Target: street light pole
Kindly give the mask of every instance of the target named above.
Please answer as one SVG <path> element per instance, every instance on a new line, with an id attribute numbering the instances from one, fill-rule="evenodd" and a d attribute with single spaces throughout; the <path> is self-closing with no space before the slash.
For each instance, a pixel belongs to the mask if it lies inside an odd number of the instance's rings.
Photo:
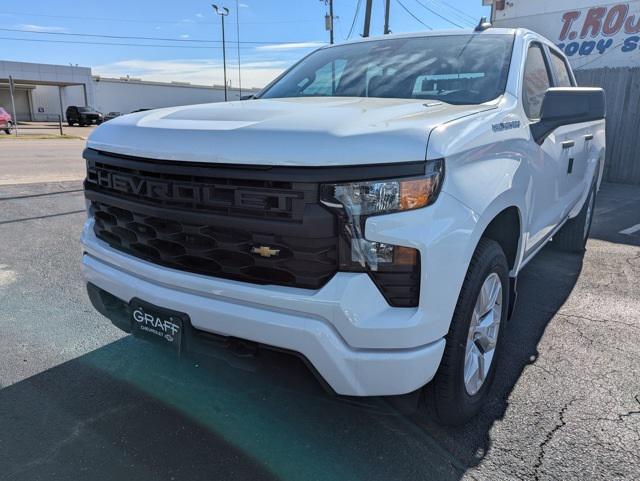
<path id="1" fill-rule="evenodd" d="M 224 19 L 229 13 L 229 9 L 225 7 L 220 8 L 214 4 L 212 6 L 217 14 L 221 16 L 222 32 L 222 37 L 223 59 L 224 83 L 224 91 L 225 103 L 228 99 L 227 92 L 227 85 L 226 64 L 225 29 L 225 24 Z"/>
<path id="2" fill-rule="evenodd" d="M 238 70 L 239 92 L 239 98 L 242 99 L 242 91 L 241 72 L 241 68 L 240 45 L 240 34 L 239 11 L 239 0 L 236 0 L 236 19 L 237 41 L 237 46 L 238 66 Z"/>

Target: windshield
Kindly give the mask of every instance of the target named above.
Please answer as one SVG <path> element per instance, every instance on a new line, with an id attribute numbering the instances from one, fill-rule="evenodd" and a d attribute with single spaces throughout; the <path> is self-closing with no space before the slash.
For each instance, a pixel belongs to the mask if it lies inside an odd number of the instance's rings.
<path id="1" fill-rule="evenodd" d="M 504 93 L 509 66 L 514 35 L 493 34 L 489 35 L 470 34 L 465 35 L 435 36 L 389 39 L 356 43 L 318 50 L 297 64 L 263 93 L 259 98 L 316 97 L 335 96 L 422 99 L 433 99 L 456 104 L 478 104 L 492 100 Z"/>

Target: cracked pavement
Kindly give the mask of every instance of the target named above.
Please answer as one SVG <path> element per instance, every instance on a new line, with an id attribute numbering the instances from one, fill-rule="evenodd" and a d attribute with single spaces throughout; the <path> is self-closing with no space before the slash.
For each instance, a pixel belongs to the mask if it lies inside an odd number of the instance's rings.
<path id="1" fill-rule="evenodd" d="M 640 222 L 640 187 L 605 184 L 598 198 L 594 225 L 585 256 L 567 255 L 548 246 L 526 268 L 519 279 L 518 306 L 510 323 L 492 394 L 478 419 L 456 429 L 438 427 L 424 411 L 416 412 L 406 399 L 379 398 L 367 400 L 338 398 L 326 395 L 303 365 L 288 357 L 275 357 L 267 369 L 241 360 L 178 361 L 164 352 L 124 335 L 93 311 L 86 297 L 80 271 L 79 234 L 84 218 L 79 181 L 61 182 L 56 173 L 80 169 L 76 164 L 52 167 L 50 177 L 35 185 L 21 182 L 20 172 L 3 172 L 17 184 L 0 186 L 0 458 L 0 480 L 196 480 L 200 479 L 367 480 L 507 480 L 640 479 L 640 234 L 622 235 L 617 232 Z M 56 158 L 55 149 L 47 152 L 47 162 L 81 163 L 78 150 L 70 162 L 68 143 Z M 0 171 L 14 161 L 4 164 L 7 155 L 0 151 Z"/>

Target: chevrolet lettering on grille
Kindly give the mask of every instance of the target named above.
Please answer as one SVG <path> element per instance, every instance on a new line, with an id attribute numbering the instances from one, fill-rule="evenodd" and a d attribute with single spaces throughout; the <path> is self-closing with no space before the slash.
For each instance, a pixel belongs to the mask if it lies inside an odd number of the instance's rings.
<path id="1" fill-rule="evenodd" d="M 239 188 L 235 186 L 185 182 L 167 181 L 160 179 L 152 179 L 95 168 L 90 169 L 89 182 L 95 184 L 101 188 L 119 192 L 153 201 L 169 204 L 173 202 L 177 204 L 199 204 L 203 206 L 220 207 L 233 207 L 243 209 L 288 213 L 292 211 L 294 201 L 301 199 L 301 195 L 296 192 L 265 191 L 264 189 Z"/>

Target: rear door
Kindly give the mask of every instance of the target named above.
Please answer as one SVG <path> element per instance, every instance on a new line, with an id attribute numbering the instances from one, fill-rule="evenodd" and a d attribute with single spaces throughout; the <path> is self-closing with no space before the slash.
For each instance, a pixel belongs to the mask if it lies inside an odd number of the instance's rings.
<path id="1" fill-rule="evenodd" d="M 565 172 L 560 172 L 559 184 L 560 194 L 563 199 L 563 206 L 562 219 L 567 216 L 575 204 L 582 198 L 582 194 L 588 190 L 588 166 L 587 155 L 588 147 L 593 137 L 590 125 L 585 123 L 565 126 L 561 128 L 566 135 L 562 154 L 566 167 Z M 563 56 L 550 47 L 548 53 L 554 80 L 554 87 L 575 87 L 575 80 Z"/>

